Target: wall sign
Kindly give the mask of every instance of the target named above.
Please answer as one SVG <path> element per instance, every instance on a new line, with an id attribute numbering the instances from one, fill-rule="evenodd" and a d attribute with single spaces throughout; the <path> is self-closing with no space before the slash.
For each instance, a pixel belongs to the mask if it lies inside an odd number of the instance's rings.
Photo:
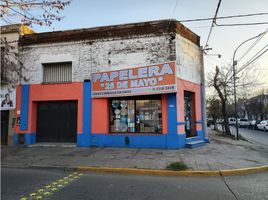
<path id="1" fill-rule="evenodd" d="M 104 97 L 127 96 L 152 94 L 176 92 L 176 77 L 175 62 L 167 62 L 169 63 L 158 64 L 149 66 L 145 66 L 136 68 L 125 69 L 114 71 L 103 72 L 97 73 L 92 74 L 92 98 Z"/>
<path id="2" fill-rule="evenodd" d="M 3 85 L 1 86 L 0 103 L 1 103 L 0 110 L 10 110 L 15 109 L 16 101 L 16 90 L 12 88 L 13 89 L 9 90 L 8 89 L 7 85 Z"/>

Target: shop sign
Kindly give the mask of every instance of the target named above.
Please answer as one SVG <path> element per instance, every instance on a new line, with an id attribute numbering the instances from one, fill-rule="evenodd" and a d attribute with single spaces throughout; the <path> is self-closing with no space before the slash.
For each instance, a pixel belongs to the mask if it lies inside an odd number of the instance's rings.
<path id="1" fill-rule="evenodd" d="M 167 62 L 169 63 L 158 64 L 149 66 L 145 66 L 136 68 L 125 69 L 113 71 L 94 73 L 92 76 L 92 98 L 104 97 L 127 96 L 138 95 L 142 95 L 163 93 L 167 93 L 176 92 L 176 77 L 175 62 Z"/>
<path id="2" fill-rule="evenodd" d="M 8 89 L 7 85 L 2 85 L 1 88 L 0 101 L 1 105 L 0 110 L 10 110 L 15 109 L 16 101 L 16 90 L 14 88 L 10 89 Z"/>

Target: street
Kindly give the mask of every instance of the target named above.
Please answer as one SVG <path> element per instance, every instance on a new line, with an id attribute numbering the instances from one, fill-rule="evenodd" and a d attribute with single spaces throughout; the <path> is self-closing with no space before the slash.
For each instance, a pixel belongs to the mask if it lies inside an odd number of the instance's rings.
<path id="1" fill-rule="evenodd" d="M 239 128 L 239 134 L 241 134 L 244 138 L 249 140 L 250 141 L 263 145 L 268 146 L 268 132 L 260 131 L 261 130 L 256 130 L 245 128 Z M 230 126 L 231 133 L 234 135 L 235 133 L 236 135 L 236 128 L 234 126 Z"/>
<path id="2" fill-rule="evenodd" d="M 256 130 L 245 128 L 239 128 L 239 134 L 243 136 L 246 139 L 250 141 L 261 145 L 268 146 L 268 132 L 260 131 L 261 130 Z M 230 126 L 230 130 L 232 135 L 235 135 L 236 133 L 236 128 L 234 126 Z M 221 124 L 218 124 L 218 128 L 221 129 Z M 213 126 L 210 127 L 213 128 Z"/>
<path id="3" fill-rule="evenodd" d="M 84 173 L 70 171 L 35 169 L 30 169 L 2 168 L 2 174 L 1 178 L 2 188 L 1 196 L 3 200 L 22 199 L 39 199 L 68 200 L 92 199 L 97 200 L 124 199 L 177 199 L 185 199 L 189 200 L 194 199 L 205 199 L 209 200 L 222 199 L 231 199 L 255 200 L 268 199 L 268 190 L 267 186 L 268 178 L 268 173 L 263 173 L 241 176 L 219 177 L 161 177 L 151 176 L 129 175 Z"/>

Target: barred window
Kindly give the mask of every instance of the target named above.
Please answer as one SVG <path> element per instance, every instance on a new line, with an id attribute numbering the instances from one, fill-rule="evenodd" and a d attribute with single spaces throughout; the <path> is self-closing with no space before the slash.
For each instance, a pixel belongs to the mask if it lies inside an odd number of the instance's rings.
<path id="1" fill-rule="evenodd" d="M 67 62 L 63 63 L 55 63 L 43 64 L 43 83 L 65 83 L 72 82 L 72 63 L 70 62 Z"/>

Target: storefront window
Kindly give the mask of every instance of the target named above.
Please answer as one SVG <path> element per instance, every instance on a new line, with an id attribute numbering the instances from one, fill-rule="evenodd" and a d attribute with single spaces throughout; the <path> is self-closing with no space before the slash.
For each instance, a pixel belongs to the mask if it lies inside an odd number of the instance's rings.
<path id="1" fill-rule="evenodd" d="M 113 99 L 110 100 L 110 132 L 115 133 L 162 133 L 162 117 L 161 100 L 161 96 L 156 95 L 154 98 L 145 96 L 143 97 L 121 98 Z"/>

